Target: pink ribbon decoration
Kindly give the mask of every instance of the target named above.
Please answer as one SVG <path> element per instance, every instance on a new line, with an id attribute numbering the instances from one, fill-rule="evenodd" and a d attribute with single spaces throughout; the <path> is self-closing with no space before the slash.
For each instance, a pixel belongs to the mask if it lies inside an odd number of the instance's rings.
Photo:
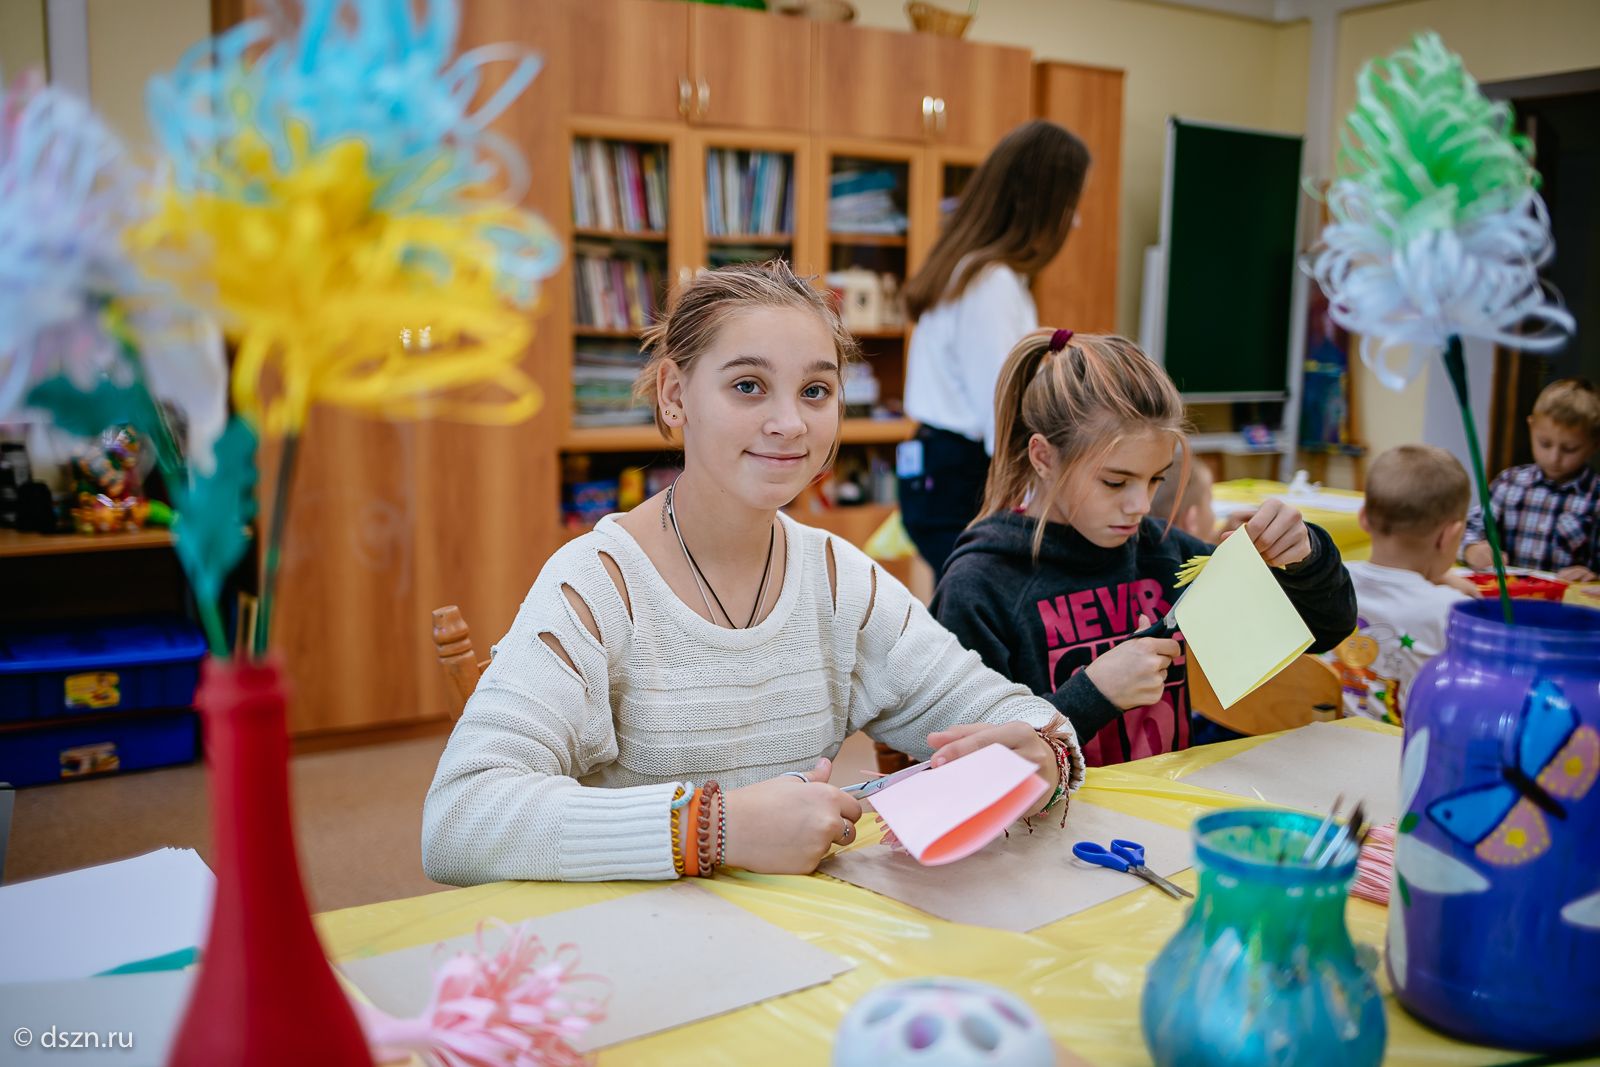
<path id="1" fill-rule="evenodd" d="M 582 983 L 605 982 L 603 978 L 578 973 L 577 946 L 565 943 L 549 953 L 525 923 L 510 927 L 495 921 L 509 936 L 496 952 L 483 949 L 483 923 L 477 928 L 478 951 L 460 952 L 436 968 L 430 1004 L 418 1019 L 397 1019 L 366 1003 L 356 1004 L 374 1057 L 381 1062 L 400 1060 L 415 1053 L 450 1067 L 578 1067 L 593 1061 L 571 1044 L 605 1015 L 604 998 L 585 997 L 571 988 Z"/>

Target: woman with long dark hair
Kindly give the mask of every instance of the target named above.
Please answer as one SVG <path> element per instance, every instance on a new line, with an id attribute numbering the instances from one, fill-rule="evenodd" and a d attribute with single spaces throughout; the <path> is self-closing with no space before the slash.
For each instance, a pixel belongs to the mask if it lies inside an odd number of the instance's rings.
<path id="1" fill-rule="evenodd" d="M 906 308 L 916 326 L 909 348 L 905 400 L 907 414 L 921 424 L 915 439 L 902 445 L 897 456 L 900 506 L 907 532 L 938 578 L 959 534 L 979 513 L 994 437 L 995 385 L 1009 350 L 1039 325 L 1029 286 L 1033 277 L 1062 249 L 1071 228 L 1091 156 L 1079 138 L 1057 124 L 1034 119 L 1006 135 L 975 173 L 924 265 L 905 285 Z"/>

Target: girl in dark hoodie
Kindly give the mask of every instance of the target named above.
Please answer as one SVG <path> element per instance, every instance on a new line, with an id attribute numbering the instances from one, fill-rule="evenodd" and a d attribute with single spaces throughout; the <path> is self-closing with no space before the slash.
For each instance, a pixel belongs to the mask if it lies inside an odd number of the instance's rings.
<path id="1" fill-rule="evenodd" d="M 1181 484 L 1190 465 L 1180 396 L 1167 374 L 1127 339 L 1047 330 L 1032 332 L 1013 349 L 1003 369 L 996 398 L 996 443 L 980 516 L 958 541 L 931 606 L 936 618 L 991 667 L 1052 701 L 1075 727 L 1088 765 L 1111 764 L 1187 747 L 1190 742 L 1188 689 L 1180 640 L 1130 636 L 1163 616 L 1175 600 L 1176 569 L 1190 556 L 1210 554 L 1212 546 L 1149 515 L 1152 496 L 1174 465 Z M 1355 628 L 1356 608 L 1351 582 L 1330 536 L 1280 500 L 1269 500 L 1241 530 L 1250 537 L 1314 636 L 1313 653 L 1331 649 Z"/>

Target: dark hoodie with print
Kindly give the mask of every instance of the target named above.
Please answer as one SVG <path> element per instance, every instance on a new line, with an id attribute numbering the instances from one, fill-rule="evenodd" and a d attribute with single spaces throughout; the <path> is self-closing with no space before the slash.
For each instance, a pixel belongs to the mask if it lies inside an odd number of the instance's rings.
<path id="1" fill-rule="evenodd" d="M 993 516 L 975 524 L 958 540 L 931 605 L 934 616 L 990 667 L 1052 701 L 1075 726 L 1088 765 L 1106 765 L 1188 747 L 1190 740 L 1188 684 L 1182 656 L 1169 669 L 1163 700 L 1155 705 L 1122 711 L 1105 698 L 1083 670 L 1089 663 L 1137 631 L 1140 613 L 1158 621 L 1176 600 L 1175 577 L 1181 562 L 1195 555 L 1209 555 L 1214 547 L 1157 519 L 1144 519 L 1136 536 L 1117 548 L 1099 548 L 1067 524 L 1048 523 L 1037 561 L 1033 557 L 1034 520 L 1017 512 Z M 1312 551 L 1301 563 L 1272 571 L 1313 635 L 1312 653 L 1332 649 L 1356 628 L 1356 604 L 1352 583 L 1327 532 L 1308 522 Z"/>

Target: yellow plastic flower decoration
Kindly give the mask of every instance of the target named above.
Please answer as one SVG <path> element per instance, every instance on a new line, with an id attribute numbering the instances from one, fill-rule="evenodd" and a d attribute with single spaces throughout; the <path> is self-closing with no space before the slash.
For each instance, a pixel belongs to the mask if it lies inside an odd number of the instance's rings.
<path id="1" fill-rule="evenodd" d="M 540 402 L 537 386 L 519 365 L 532 335 L 530 311 L 513 307 L 500 289 L 497 260 L 508 243 L 547 244 L 550 236 L 536 216 L 487 197 L 456 213 L 390 213 L 375 207 L 378 186 L 364 141 L 349 138 L 313 152 L 305 130 L 289 130 L 290 164 L 282 168 L 265 142 L 248 130 L 215 157 L 231 161 L 207 191 L 167 189 L 154 216 L 131 231 L 129 241 L 150 267 L 202 302 L 215 304 L 238 351 L 232 375 L 233 402 L 266 435 L 298 434 L 313 404 L 331 404 L 391 417 L 437 417 L 501 425 L 529 418 Z M 429 327 L 430 347 L 404 346 L 402 332 Z"/>

